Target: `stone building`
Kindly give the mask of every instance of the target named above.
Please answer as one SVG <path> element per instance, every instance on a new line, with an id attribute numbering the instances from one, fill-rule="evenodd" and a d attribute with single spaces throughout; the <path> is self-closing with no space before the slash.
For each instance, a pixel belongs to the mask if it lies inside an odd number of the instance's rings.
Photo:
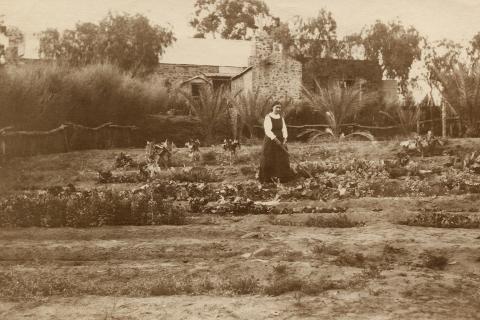
<path id="1" fill-rule="evenodd" d="M 213 39 L 179 39 L 172 46 L 168 48 L 162 57 L 156 71 L 163 84 L 168 87 L 180 87 L 186 91 L 198 96 L 200 86 L 210 83 L 216 88 L 222 86 L 230 88 L 232 77 L 242 72 L 248 68 L 248 58 L 251 45 L 251 41 L 235 40 Z"/>
<path id="2" fill-rule="evenodd" d="M 180 39 L 172 47 L 167 49 L 161 60 L 156 72 L 165 86 L 170 87 L 179 87 L 193 95 L 198 95 L 201 87 L 209 83 L 215 88 L 223 86 L 235 92 L 240 90 L 244 92 L 257 90 L 263 94 L 270 95 L 274 98 L 279 99 L 288 96 L 296 100 L 300 99 L 302 80 L 302 64 L 283 52 L 281 45 L 274 43 L 265 33 L 256 36 L 254 41 L 215 39 Z"/>
<path id="3" fill-rule="evenodd" d="M 285 97 L 289 97 L 296 101 L 300 100 L 301 95 L 302 77 L 302 64 L 285 53 L 281 45 L 275 42 L 264 33 L 259 33 L 252 42 L 252 50 L 249 59 L 249 67 L 242 72 L 232 77 L 232 82 L 231 87 L 234 92 L 239 90 L 255 92 L 257 91 L 261 94 L 268 96 L 272 96 L 273 99 L 281 99 Z"/>
<path id="4" fill-rule="evenodd" d="M 199 94 L 201 87 L 209 83 L 215 88 L 223 86 L 235 92 L 242 91 L 259 92 L 275 99 L 292 98 L 295 102 L 301 99 L 302 86 L 311 89 L 315 89 L 315 81 L 323 85 L 335 82 L 346 87 L 356 84 L 376 89 L 390 100 L 396 99 L 397 93 L 396 85 L 390 81 L 382 82 L 382 73 L 379 65 L 373 61 L 359 60 L 319 59 L 303 65 L 285 52 L 280 44 L 275 42 L 264 32 L 258 32 L 252 41 L 216 39 L 180 39 L 171 47 L 167 48 L 156 71 L 164 85 L 168 87 L 179 87 L 195 96 Z"/>

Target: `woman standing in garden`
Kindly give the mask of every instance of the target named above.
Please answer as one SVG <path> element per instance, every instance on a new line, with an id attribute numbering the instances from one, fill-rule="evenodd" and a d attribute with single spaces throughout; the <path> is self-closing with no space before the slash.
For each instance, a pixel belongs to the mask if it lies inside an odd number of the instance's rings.
<path id="1" fill-rule="evenodd" d="M 278 102 L 274 102 L 272 106 L 272 112 L 271 112 L 265 116 L 264 125 L 265 136 L 260 164 L 259 177 L 260 182 L 273 182 L 278 179 L 281 182 L 286 182 L 292 179 L 293 175 L 289 162 L 289 156 L 286 145 L 288 134 L 286 125 L 284 119 L 281 115 L 281 104 Z"/>

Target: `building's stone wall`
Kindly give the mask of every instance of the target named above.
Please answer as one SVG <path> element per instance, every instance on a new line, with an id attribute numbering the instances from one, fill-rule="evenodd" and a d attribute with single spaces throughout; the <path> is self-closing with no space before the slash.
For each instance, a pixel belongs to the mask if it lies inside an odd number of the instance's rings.
<path id="1" fill-rule="evenodd" d="M 380 66 L 375 61 L 361 60 L 326 59 L 317 59 L 303 65 L 303 83 L 305 87 L 311 90 L 314 89 L 316 79 L 321 86 L 325 86 L 337 80 L 352 80 L 356 81 L 361 79 L 366 80 L 366 84 L 371 87 L 377 88 L 381 85 L 382 73 Z"/>
<path id="2" fill-rule="evenodd" d="M 237 92 L 241 91 L 245 93 L 254 91 L 253 90 L 252 81 L 252 76 L 253 74 L 252 69 L 250 69 L 240 76 L 232 80 L 231 85 L 231 89 L 233 93 L 237 93 Z"/>
<path id="3" fill-rule="evenodd" d="M 254 56 L 250 57 L 249 61 L 252 65 L 252 84 L 253 90 L 257 90 L 261 93 L 273 97 L 273 99 L 281 99 L 288 97 L 296 101 L 300 100 L 302 83 L 302 64 L 283 52 L 280 44 L 274 43 L 272 39 L 262 32 L 256 36 L 254 43 L 252 52 Z"/>
<path id="4" fill-rule="evenodd" d="M 180 83 L 193 77 L 202 75 L 202 73 L 219 73 L 219 66 L 195 65 L 186 65 L 168 64 L 164 64 L 160 63 L 155 72 L 162 83 L 162 85 L 171 86 L 178 86 Z"/>

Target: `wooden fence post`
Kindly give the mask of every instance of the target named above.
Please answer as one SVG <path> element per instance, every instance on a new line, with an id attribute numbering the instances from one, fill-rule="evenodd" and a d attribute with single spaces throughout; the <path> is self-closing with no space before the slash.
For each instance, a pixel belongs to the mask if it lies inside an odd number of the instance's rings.
<path id="1" fill-rule="evenodd" d="M 447 137 L 447 119 L 446 104 L 444 99 L 442 99 L 441 105 L 442 123 L 442 137 L 445 138 Z"/>
<path id="2" fill-rule="evenodd" d="M 2 138 L 1 143 L 1 150 L 2 154 L 0 163 L 5 161 L 6 157 L 6 146 L 5 139 Z"/>

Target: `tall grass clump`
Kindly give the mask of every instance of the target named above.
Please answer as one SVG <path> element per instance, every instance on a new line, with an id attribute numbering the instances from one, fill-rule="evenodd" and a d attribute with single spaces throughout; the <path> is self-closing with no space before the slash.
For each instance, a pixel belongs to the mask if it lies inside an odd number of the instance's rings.
<path id="1" fill-rule="evenodd" d="M 72 122 L 90 127 L 97 126 L 106 122 L 112 122 L 120 124 L 131 124 L 146 114 L 165 110 L 168 97 L 166 89 L 159 85 L 155 79 L 145 80 L 130 77 L 115 66 L 103 64 L 91 65 L 81 68 L 73 68 L 51 64 L 43 64 L 15 67 L 9 67 L 2 71 L 0 78 L 0 127 L 13 126 L 17 129 L 36 130 L 44 130 L 54 128 L 65 122 Z"/>

